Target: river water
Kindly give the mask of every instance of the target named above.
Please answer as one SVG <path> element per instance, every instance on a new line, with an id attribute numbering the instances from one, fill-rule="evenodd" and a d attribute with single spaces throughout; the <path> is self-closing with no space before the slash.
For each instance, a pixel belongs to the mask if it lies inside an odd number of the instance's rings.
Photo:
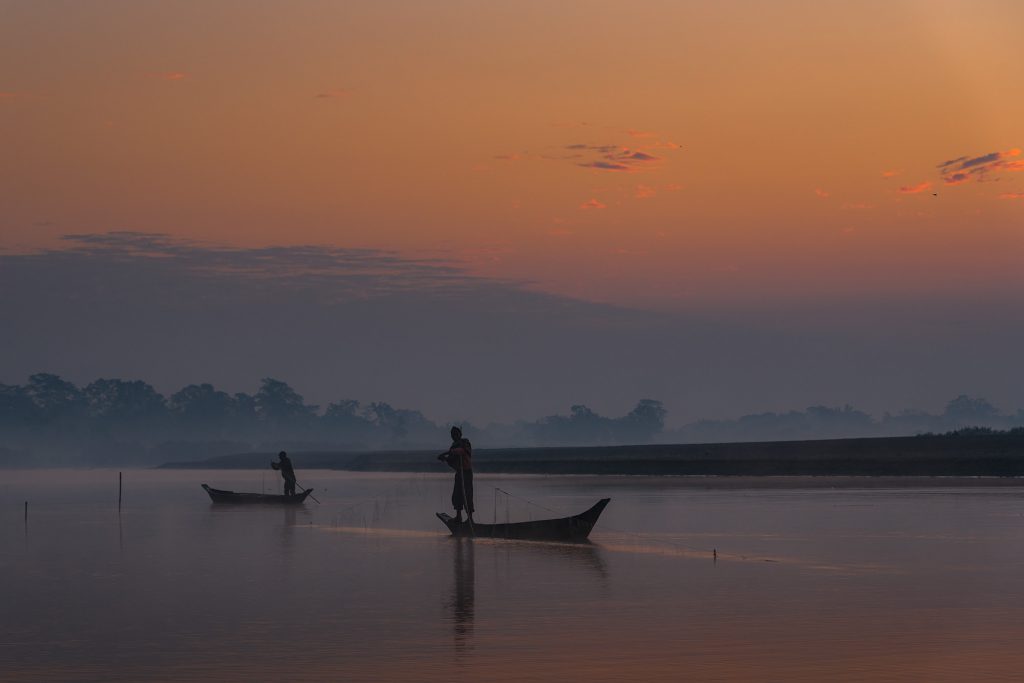
<path id="1" fill-rule="evenodd" d="M 117 509 L 116 470 L 3 472 L 0 490 L 0 681 L 622 681 L 1019 680 L 1024 666 L 1024 488 L 983 486 L 885 488 L 848 481 L 839 488 L 787 481 L 753 486 L 711 478 L 477 476 L 478 520 L 535 519 L 581 512 L 603 496 L 612 500 L 586 546 L 450 538 L 433 513 L 448 509 L 450 476 L 300 471 L 300 483 L 314 488 L 318 500 L 297 508 L 213 506 L 199 485 L 276 493 L 281 482 L 269 471 L 125 471 L 122 512 Z"/>

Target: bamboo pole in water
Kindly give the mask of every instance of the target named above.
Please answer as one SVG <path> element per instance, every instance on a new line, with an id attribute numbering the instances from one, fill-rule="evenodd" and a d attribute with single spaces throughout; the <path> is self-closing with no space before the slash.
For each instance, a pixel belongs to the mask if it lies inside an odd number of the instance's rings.
<path id="1" fill-rule="evenodd" d="M 119 513 L 121 512 L 122 502 L 122 472 L 119 472 L 119 476 L 118 499 L 118 509 Z"/>

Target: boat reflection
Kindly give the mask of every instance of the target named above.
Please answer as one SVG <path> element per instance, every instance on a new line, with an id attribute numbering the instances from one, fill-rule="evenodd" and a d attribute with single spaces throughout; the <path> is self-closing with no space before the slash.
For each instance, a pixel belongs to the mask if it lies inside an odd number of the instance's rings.
<path id="1" fill-rule="evenodd" d="M 450 544 L 453 570 L 451 587 L 444 602 L 445 611 L 452 626 L 456 660 L 474 649 L 476 569 L 477 554 L 483 553 L 485 569 L 492 567 L 491 560 L 498 560 L 493 566 L 497 570 L 497 577 L 485 571 L 490 577 L 485 583 L 492 586 L 500 585 L 506 581 L 516 581 L 524 562 L 533 567 L 532 576 L 546 571 L 537 565 L 549 564 L 569 568 L 570 575 L 591 574 L 602 593 L 607 586 L 608 570 L 599 546 L 592 543 L 547 543 L 459 537 L 447 539 Z M 548 571 L 560 574 L 557 566 L 551 566 Z"/>
<path id="2" fill-rule="evenodd" d="M 475 566 L 474 543 L 472 539 L 464 538 L 453 538 L 453 586 L 447 604 L 453 626 L 454 642 L 457 655 L 471 649 L 474 627 L 475 605 Z"/>

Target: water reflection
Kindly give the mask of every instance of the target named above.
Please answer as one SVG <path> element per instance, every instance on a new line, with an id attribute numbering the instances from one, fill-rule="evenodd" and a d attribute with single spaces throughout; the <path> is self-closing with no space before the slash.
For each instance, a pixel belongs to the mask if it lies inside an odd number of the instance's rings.
<path id="1" fill-rule="evenodd" d="M 431 512 L 450 492 L 450 480 L 417 480 L 395 494 L 398 477 L 324 473 L 335 500 L 299 508 L 211 506 L 189 473 L 141 472 L 132 477 L 141 502 L 112 517 L 109 472 L 3 474 L 46 498 L 32 501 L 26 526 L 22 496 L 0 507 L 0 572 L 13 587 L 0 602 L 0 677 L 4 682 L 92 680 L 419 682 L 561 680 L 615 681 L 740 680 L 1018 680 L 1024 611 L 1019 569 L 1024 563 L 1024 506 L 1018 492 L 981 489 L 949 493 L 906 491 L 707 491 L 673 499 L 651 497 L 648 483 L 607 479 L 600 486 L 618 486 L 613 530 L 599 529 L 590 545 L 574 545 L 444 537 Z M 551 485 L 546 478 L 516 480 L 526 497 L 542 497 Z M 571 479 L 580 502 L 595 495 L 585 480 Z M 377 498 L 380 522 L 365 526 L 349 509 L 368 519 Z"/>
<path id="2" fill-rule="evenodd" d="M 453 586 L 447 605 L 453 627 L 454 642 L 457 655 L 464 654 L 466 650 L 471 650 L 474 627 L 475 605 L 475 566 L 474 541 L 469 538 L 452 538 L 453 554 Z"/>
<path id="3" fill-rule="evenodd" d="M 530 557 L 552 565 L 567 566 L 591 573 L 603 581 L 608 580 L 608 570 L 599 545 L 587 541 L 580 543 L 562 543 L 521 541 L 498 539 L 478 539 L 474 542 L 492 546 L 496 552 L 502 552 L 507 559 L 514 555 Z"/>
<path id="4" fill-rule="evenodd" d="M 538 554 L 555 558 L 568 564 L 582 568 L 591 572 L 603 580 L 607 580 L 608 576 L 607 566 L 601 554 L 600 547 L 587 541 L 582 543 L 562 544 L 542 543 L 530 544 Z"/>
<path id="5" fill-rule="evenodd" d="M 285 552 L 285 556 L 289 557 L 293 551 L 295 538 L 294 537 L 294 529 L 297 519 L 295 506 L 284 506 L 284 523 L 282 527 L 280 536 L 282 541 L 282 547 Z"/>

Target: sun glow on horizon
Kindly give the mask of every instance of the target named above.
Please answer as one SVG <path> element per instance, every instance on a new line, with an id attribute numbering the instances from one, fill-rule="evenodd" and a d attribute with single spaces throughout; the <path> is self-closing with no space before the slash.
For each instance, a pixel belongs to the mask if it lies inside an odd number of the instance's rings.
<path id="1" fill-rule="evenodd" d="M 672 3 L 653 1 L 637 3 L 369 3 L 251 7 L 240 17 L 228 3 L 183 3 L 172 16 L 155 6 L 82 3 L 51 14 L 31 4 L 15 5 L 0 30 L 0 126 L 10 141 L 0 166 L 4 250 L 53 245 L 60 235 L 118 230 L 159 233 L 241 246 L 313 244 L 371 248 L 459 261 L 478 276 L 521 280 L 546 291 L 621 305 L 676 309 L 958 292 L 1024 289 L 1024 202 L 1012 201 L 1024 193 L 1024 92 L 1004 85 L 1024 80 L 1024 51 L 1013 31 L 1024 22 L 1024 5 L 1006 0 L 983 3 L 899 1 L 809 5 L 802 2 Z"/>

